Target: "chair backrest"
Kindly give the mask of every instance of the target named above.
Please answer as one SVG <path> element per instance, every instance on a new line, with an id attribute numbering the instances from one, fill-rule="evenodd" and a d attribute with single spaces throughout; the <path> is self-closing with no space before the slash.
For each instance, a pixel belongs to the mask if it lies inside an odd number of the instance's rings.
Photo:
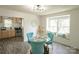
<path id="1" fill-rule="evenodd" d="M 31 32 L 27 33 L 28 42 L 29 41 L 31 41 L 33 37 L 33 32 Z"/>
<path id="2" fill-rule="evenodd" d="M 36 42 L 32 41 L 31 44 L 32 50 L 32 54 L 43 54 L 44 52 L 44 47 L 45 41 Z"/>
<path id="3" fill-rule="evenodd" d="M 54 33 L 50 32 L 48 32 L 48 36 L 50 39 L 50 41 L 53 41 L 54 35 Z"/>

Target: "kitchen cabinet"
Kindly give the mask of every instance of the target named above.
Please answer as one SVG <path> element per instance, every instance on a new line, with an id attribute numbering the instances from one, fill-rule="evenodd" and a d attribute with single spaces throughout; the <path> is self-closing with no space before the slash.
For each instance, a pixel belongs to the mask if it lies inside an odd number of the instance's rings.
<path id="1" fill-rule="evenodd" d="M 13 17 L 12 20 L 13 23 L 20 23 L 21 25 L 22 21 L 22 18 L 19 18 Z"/>
<path id="2" fill-rule="evenodd" d="M 12 23 L 17 23 L 17 19 L 13 17 L 12 18 Z"/>
<path id="3" fill-rule="evenodd" d="M 0 39 L 9 38 L 17 36 L 16 35 L 15 27 L 16 28 L 22 28 L 22 18 L 18 17 L 12 17 L 4 16 L 0 16 Z M 19 30 L 18 29 L 18 31 L 19 31 Z"/>
<path id="4" fill-rule="evenodd" d="M 22 27 L 22 18 L 18 18 L 14 17 L 12 19 L 12 23 L 14 27 Z"/>
<path id="5" fill-rule="evenodd" d="M 0 29 L 0 40 L 2 36 L 1 34 L 2 34 Z"/>
<path id="6" fill-rule="evenodd" d="M 8 38 L 15 37 L 15 30 L 11 29 L 9 30 L 1 30 L 0 33 L 0 39 Z"/>
<path id="7" fill-rule="evenodd" d="M 9 36 L 8 30 L 2 30 L 2 36 L 1 34 L 2 38 L 8 38 Z"/>
<path id="8" fill-rule="evenodd" d="M 15 37 L 15 30 L 10 30 L 8 31 L 9 33 L 9 37 Z"/>
<path id="9" fill-rule="evenodd" d="M 0 23 L 3 23 L 3 18 L 4 17 L 0 16 Z"/>

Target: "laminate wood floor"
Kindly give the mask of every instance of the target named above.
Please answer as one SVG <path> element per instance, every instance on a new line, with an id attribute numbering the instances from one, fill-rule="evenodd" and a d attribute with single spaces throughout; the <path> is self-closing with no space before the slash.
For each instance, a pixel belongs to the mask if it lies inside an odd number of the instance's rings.
<path id="1" fill-rule="evenodd" d="M 58 43 L 55 42 L 51 45 L 49 45 L 49 54 L 79 54 L 79 50 L 76 50 L 72 48 Z M 21 37 L 18 37 L 14 38 L 4 39 L 0 39 L 0 42 L 3 42 L 3 44 L 6 42 L 23 42 L 23 38 Z"/>
<path id="2" fill-rule="evenodd" d="M 57 43 L 53 43 L 52 45 L 49 45 L 49 54 L 79 54 L 79 51 L 67 46 Z"/>

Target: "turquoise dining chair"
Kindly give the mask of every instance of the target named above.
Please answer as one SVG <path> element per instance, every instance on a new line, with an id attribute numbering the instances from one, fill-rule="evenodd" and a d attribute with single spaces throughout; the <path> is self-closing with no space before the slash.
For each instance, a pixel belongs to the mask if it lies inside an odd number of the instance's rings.
<path id="1" fill-rule="evenodd" d="M 48 45 L 53 43 L 54 35 L 54 33 L 50 32 L 47 33 L 48 37 L 48 41 L 46 42 Z"/>
<path id="2" fill-rule="evenodd" d="M 33 38 L 33 32 L 29 32 L 30 33 L 27 33 L 28 42 L 29 44 L 32 40 Z"/>
<path id="3" fill-rule="evenodd" d="M 32 47 L 31 53 L 34 54 L 44 54 L 44 47 L 45 41 L 41 41 L 37 42 L 32 41 L 31 44 L 31 49 Z"/>

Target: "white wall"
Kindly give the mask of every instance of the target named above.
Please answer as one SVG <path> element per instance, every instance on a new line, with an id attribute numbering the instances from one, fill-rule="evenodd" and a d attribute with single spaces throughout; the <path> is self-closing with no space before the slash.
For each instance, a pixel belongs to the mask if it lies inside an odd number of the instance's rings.
<path id="1" fill-rule="evenodd" d="M 64 39 L 60 37 L 55 38 L 55 41 L 58 42 L 71 46 L 75 48 L 78 48 L 79 50 L 79 9 L 72 9 L 74 10 L 66 11 L 62 12 L 49 15 L 44 16 L 43 18 L 45 18 L 49 16 L 53 16 L 66 15 L 70 14 L 70 36 L 68 41 L 68 39 Z M 40 20 L 42 24 L 40 24 L 46 26 L 46 23 L 43 22 L 46 22 L 46 19 L 41 20 L 43 19 Z"/>
<path id="2" fill-rule="evenodd" d="M 39 16 L 39 21 L 41 26 L 42 25 L 46 30 L 46 16 Z"/>
<path id="3" fill-rule="evenodd" d="M 9 16 L 14 17 L 20 17 L 24 18 L 23 21 L 23 25 L 22 23 L 23 28 L 24 40 L 25 41 L 27 41 L 26 33 L 28 32 L 32 32 L 30 31 L 35 32 L 37 27 L 38 26 L 35 26 L 39 24 L 38 17 L 38 16 L 28 13 L 25 13 L 17 11 L 6 9 L 0 8 L 0 16 L 7 16 L 11 17 Z M 36 22 L 36 25 L 32 25 L 34 26 L 30 25 L 34 22 Z"/>

